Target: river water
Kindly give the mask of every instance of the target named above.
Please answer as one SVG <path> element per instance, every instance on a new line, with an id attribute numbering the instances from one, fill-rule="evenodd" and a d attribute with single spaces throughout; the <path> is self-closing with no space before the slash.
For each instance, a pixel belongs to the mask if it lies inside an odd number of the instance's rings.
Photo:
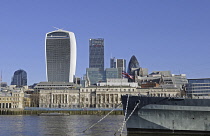
<path id="1" fill-rule="evenodd" d="M 90 129 L 86 130 L 88 128 L 98 121 L 105 116 L 89 115 L 81 115 L 59 116 L 48 116 L 26 115 L 0 115 L 0 136 L 114 136 L 115 132 L 121 127 L 124 119 L 124 115 L 110 115 L 96 125 Z M 168 134 L 164 135 L 160 134 L 136 134 L 135 136 L 168 136 Z M 125 125 L 121 136 L 127 136 Z M 117 132 L 115 136 L 120 136 L 121 132 Z M 192 135 L 174 135 L 177 136 L 190 136 Z M 170 134 L 170 136 L 175 136 L 172 134 Z M 130 135 L 128 136 L 133 136 L 133 135 L 134 134 Z M 198 135 L 194 135 L 192 136 L 197 136 Z M 84 132 L 82 131 L 87 130 Z"/>
<path id="2" fill-rule="evenodd" d="M 90 129 L 84 132 L 83 131 L 85 130 L 95 123 L 100 120 L 103 116 L 89 115 L 81 115 L 59 116 L 52 116 L 20 115 L 1 115 L 0 118 L 0 135 L 3 136 L 43 136 L 47 135 L 54 136 L 114 136 L 115 133 L 122 125 L 124 117 L 123 115 L 110 115 L 96 125 Z M 127 133 L 125 127 L 122 133 L 123 136 L 126 136 Z M 119 136 L 121 132 L 119 132 L 115 135 Z"/>

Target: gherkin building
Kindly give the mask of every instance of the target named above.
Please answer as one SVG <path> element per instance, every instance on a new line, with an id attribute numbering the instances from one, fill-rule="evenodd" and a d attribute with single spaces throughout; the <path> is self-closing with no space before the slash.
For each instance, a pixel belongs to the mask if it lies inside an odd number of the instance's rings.
<path id="1" fill-rule="evenodd" d="M 132 68 L 140 68 L 139 62 L 138 61 L 134 55 L 133 55 L 130 60 L 128 66 L 127 74 L 128 73 L 129 74 L 133 74 L 131 72 Z"/>

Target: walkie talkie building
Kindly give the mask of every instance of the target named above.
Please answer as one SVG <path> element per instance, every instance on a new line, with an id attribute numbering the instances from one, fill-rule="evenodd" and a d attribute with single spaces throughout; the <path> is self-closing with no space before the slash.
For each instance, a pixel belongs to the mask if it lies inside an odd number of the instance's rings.
<path id="1" fill-rule="evenodd" d="M 47 81 L 50 82 L 73 82 L 74 77 L 76 70 L 76 41 L 75 36 L 73 32 L 65 31 L 60 29 L 55 31 L 47 33 L 45 41 L 46 41 L 45 46 L 46 67 L 46 71 Z"/>

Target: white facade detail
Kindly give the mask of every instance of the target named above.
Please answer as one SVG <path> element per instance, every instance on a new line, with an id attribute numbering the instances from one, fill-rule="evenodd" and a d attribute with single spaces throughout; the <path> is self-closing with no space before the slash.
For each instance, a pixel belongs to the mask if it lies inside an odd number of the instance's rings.
<path id="1" fill-rule="evenodd" d="M 67 31 L 59 29 L 60 30 L 53 31 L 46 34 L 45 41 L 45 51 L 46 69 L 46 73 L 47 81 L 50 82 L 73 82 L 76 70 L 76 39 L 74 33 L 72 32 Z"/>

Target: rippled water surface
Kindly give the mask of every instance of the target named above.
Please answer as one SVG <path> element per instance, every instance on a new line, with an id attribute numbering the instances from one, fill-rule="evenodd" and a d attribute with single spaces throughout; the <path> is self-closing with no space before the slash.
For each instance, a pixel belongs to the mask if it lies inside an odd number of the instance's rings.
<path id="1" fill-rule="evenodd" d="M 13 116 L 5 115 L 1 115 L 0 118 L 0 135 L 8 136 L 41 136 L 50 135 L 57 136 L 55 135 L 68 136 L 110 136 L 114 135 L 117 130 L 122 126 L 122 121 L 123 123 L 124 116 L 120 115 L 111 115 L 106 118 L 92 128 L 84 132 L 83 131 L 85 130 L 95 123 L 100 120 L 103 116 L 89 115 L 81 115 L 59 116 L 25 116 L 27 115 L 22 116 L 18 116 L 12 115 Z M 123 136 L 126 136 L 126 130 L 124 127 Z M 117 135 L 120 135 L 120 132 L 118 132 Z"/>

